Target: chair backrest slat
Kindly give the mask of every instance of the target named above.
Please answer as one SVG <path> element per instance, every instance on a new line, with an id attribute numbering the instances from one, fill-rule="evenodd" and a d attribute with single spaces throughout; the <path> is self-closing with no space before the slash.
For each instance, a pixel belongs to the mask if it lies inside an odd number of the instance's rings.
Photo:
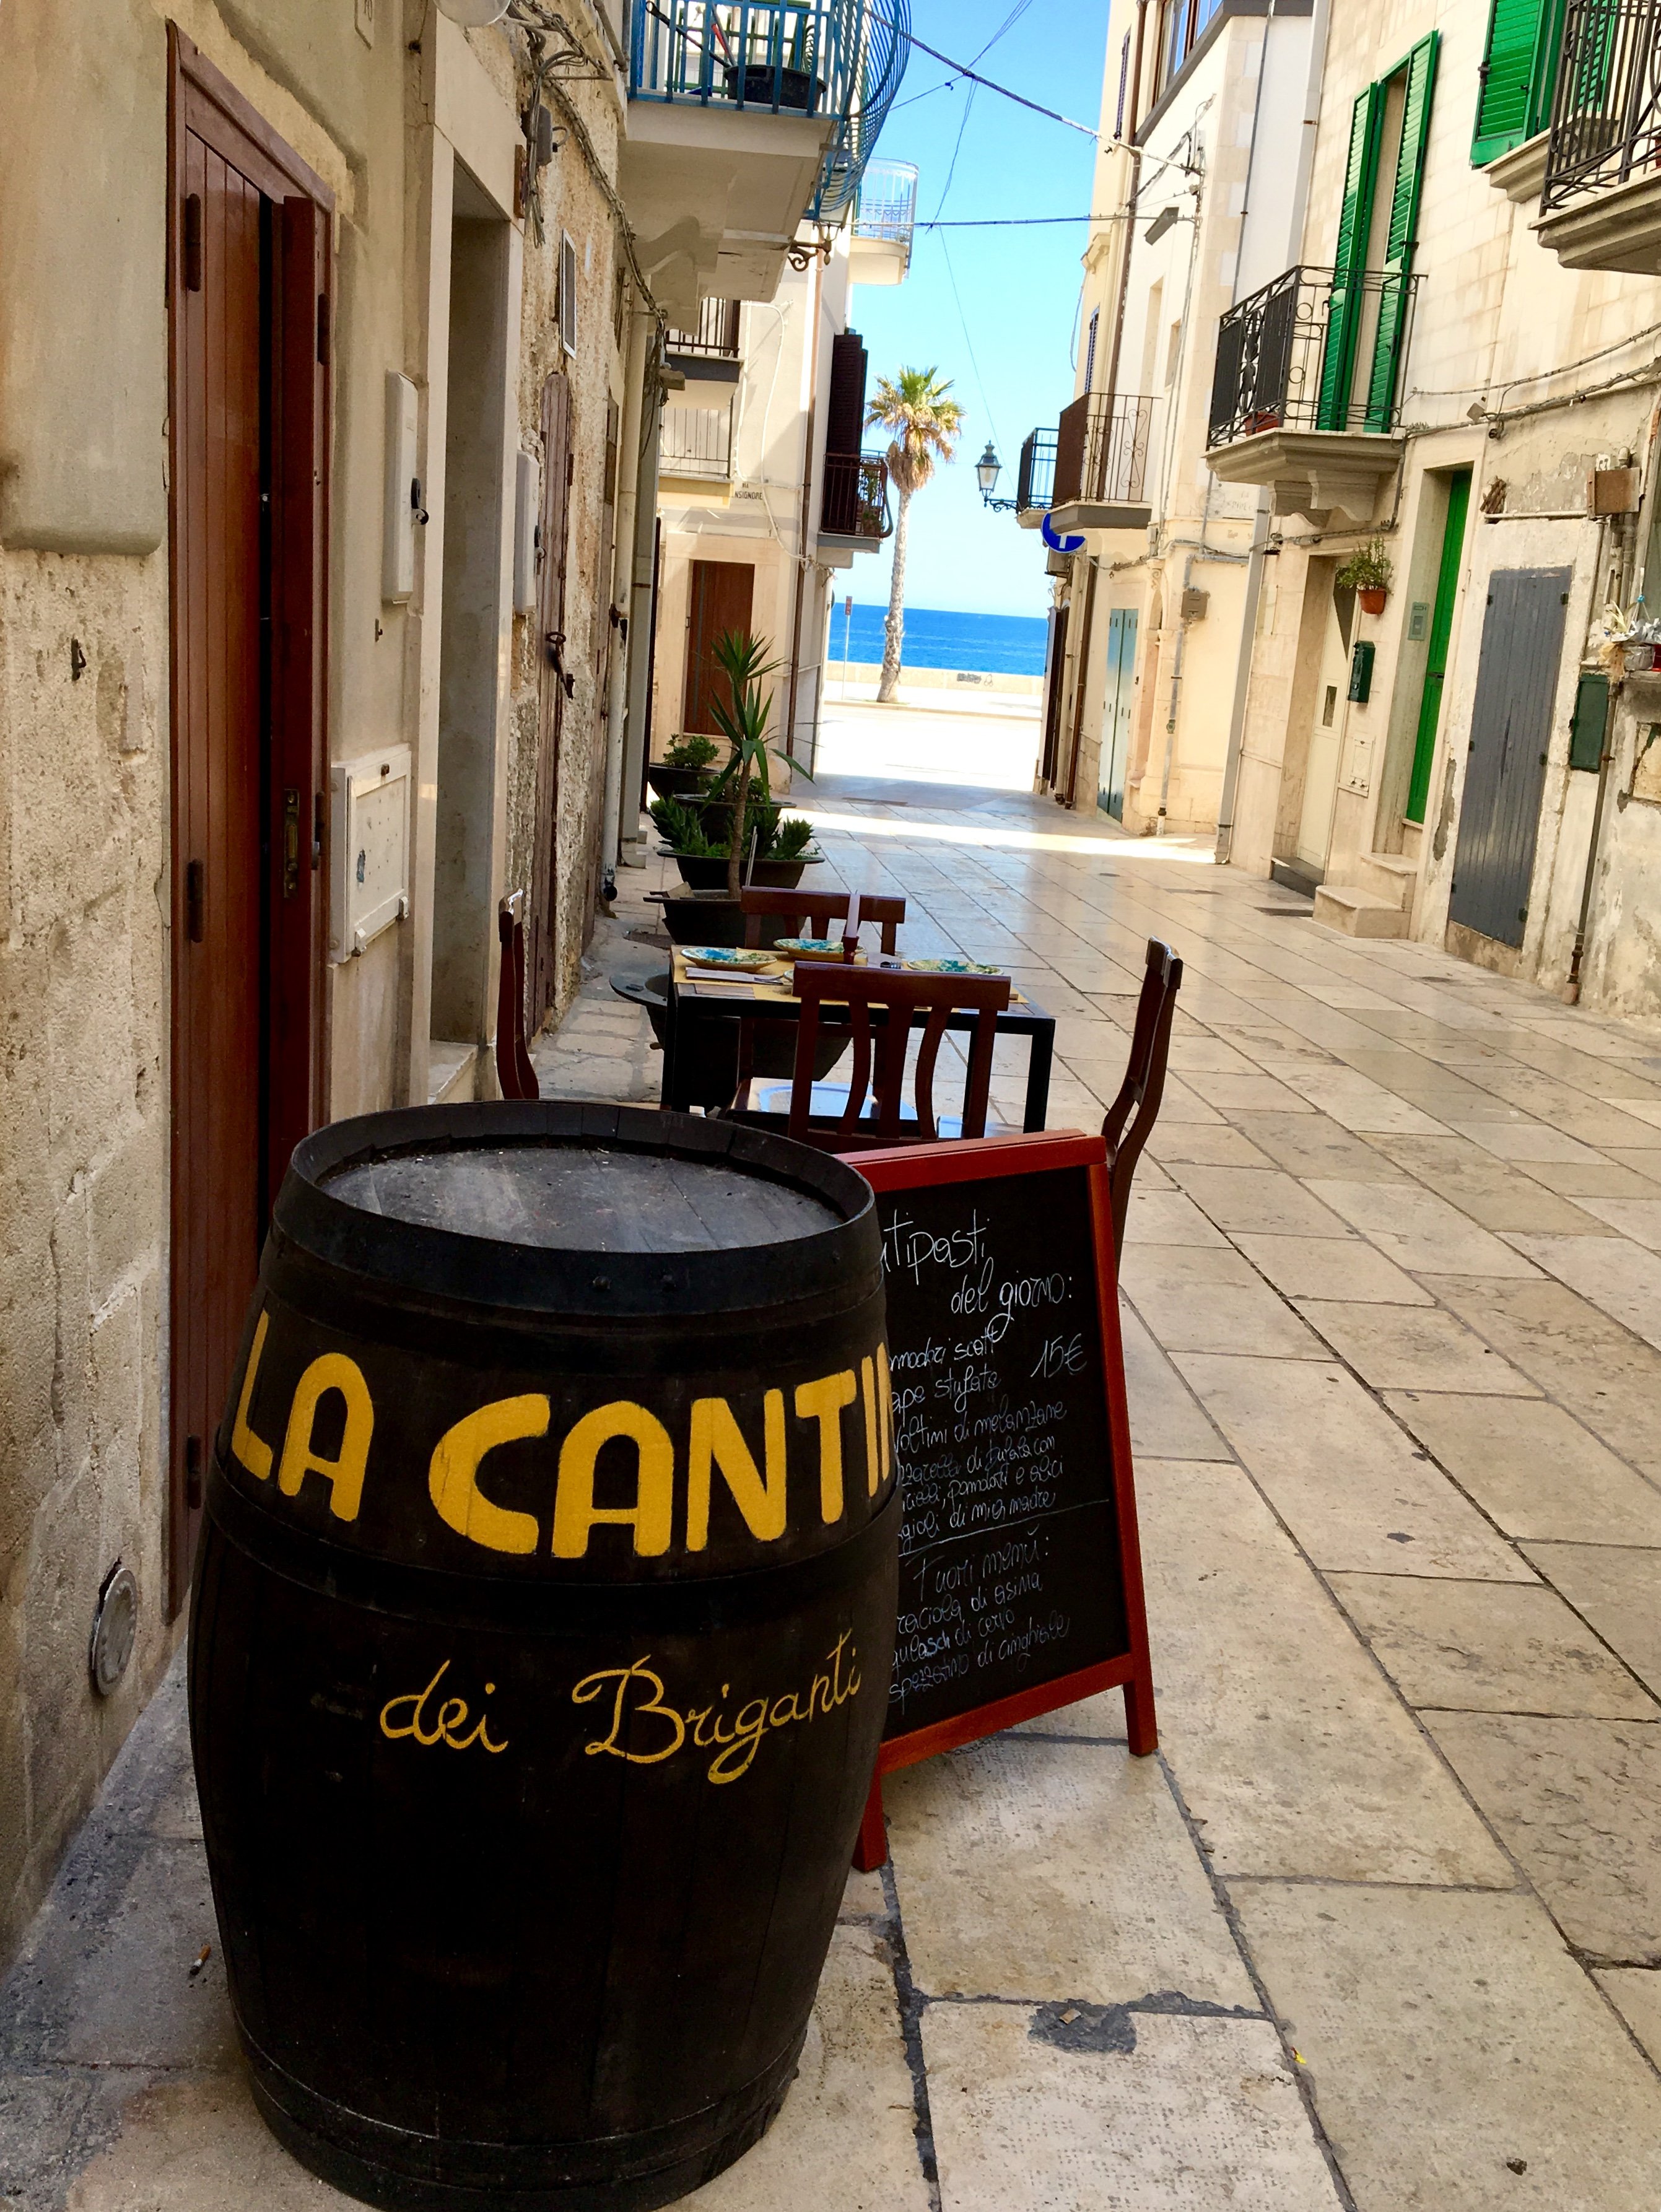
<path id="1" fill-rule="evenodd" d="M 932 1089 L 940 1045 L 952 1012 L 974 1013 L 962 1116 L 964 1135 L 985 1133 L 997 1015 L 1009 1005 L 1011 987 L 1008 977 L 932 975 L 822 963 L 799 963 L 794 969 L 793 990 L 802 1003 L 788 1126 L 791 1137 L 832 1148 L 853 1141 L 859 1148 L 936 1139 L 940 1134 Z M 812 1109 L 812 1073 L 823 1009 L 845 1005 L 853 1050 L 846 1107 L 832 1123 L 814 1125 Z M 905 1068 L 910 1033 L 919 1015 L 924 1018 L 914 1079 L 915 1121 L 904 1121 Z M 874 1091 L 875 1114 L 865 1116 L 867 1093 Z"/>
<path id="2" fill-rule="evenodd" d="M 1124 1079 L 1103 1121 L 1103 1134 L 1108 1148 L 1112 1214 L 1116 1247 L 1123 1249 L 1134 1170 L 1157 1117 L 1163 1093 L 1176 1000 L 1183 975 L 1183 963 L 1165 943 L 1150 938 L 1147 946 L 1144 981 L 1139 999 L 1130 1054 Z"/>

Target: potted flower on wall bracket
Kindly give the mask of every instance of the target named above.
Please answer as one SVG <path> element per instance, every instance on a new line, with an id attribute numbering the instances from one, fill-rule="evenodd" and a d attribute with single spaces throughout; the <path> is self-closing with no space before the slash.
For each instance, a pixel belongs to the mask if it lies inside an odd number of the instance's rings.
<path id="1" fill-rule="evenodd" d="M 1381 539 L 1375 537 L 1361 550 L 1352 555 L 1338 569 L 1334 581 L 1336 587 L 1355 591 L 1364 612 L 1375 617 L 1383 613 L 1393 577 L 1393 567 Z"/>

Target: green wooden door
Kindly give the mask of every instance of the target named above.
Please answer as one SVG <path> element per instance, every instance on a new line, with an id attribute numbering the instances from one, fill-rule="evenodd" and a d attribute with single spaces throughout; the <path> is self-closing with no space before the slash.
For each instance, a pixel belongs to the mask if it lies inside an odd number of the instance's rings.
<path id="1" fill-rule="evenodd" d="M 1418 721 L 1412 775 L 1405 812 L 1409 822 L 1424 823 L 1440 714 L 1450 637 L 1460 573 L 1472 475 L 1468 470 L 1454 473 L 1451 480 Z"/>

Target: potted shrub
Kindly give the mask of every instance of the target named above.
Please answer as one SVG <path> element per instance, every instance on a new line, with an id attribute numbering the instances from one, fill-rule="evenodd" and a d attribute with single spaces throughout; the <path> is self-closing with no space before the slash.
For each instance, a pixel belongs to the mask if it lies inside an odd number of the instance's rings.
<path id="1" fill-rule="evenodd" d="M 698 732 L 677 735 L 667 748 L 662 761 L 648 764 L 648 781 L 652 791 L 661 798 L 681 798 L 704 791 L 712 781 L 718 747 L 711 738 Z"/>
<path id="2" fill-rule="evenodd" d="M 738 892 L 730 887 L 733 842 L 729 823 L 717 829 L 707 820 L 709 808 L 671 799 L 654 801 L 649 811 L 665 841 L 665 854 L 675 860 L 684 883 L 695 890 L 723 895 L 731 910 L 738 911 Z M 762 887 L 794 889 L 806 868 L 822 857 L 812 848 L 812 825 L 802 817 L 785 817 L 776 804 L 747 807 L 740 861 L 742 880 Z M 713 943 L 725 940 L 709 935 L 700 941 Z"/>
<path id="3" fill-rule="evenodd" d="M 824 90 L 824 82 L 813 74 L 815 40 L 805 10 L 798 18 L 788 57 L 776 70 L 773 60 L 728 59 L 723 70 L 727 97 L 741 97 L 745 105 L 772 108 L 776 100 L 779 109 L 812 114 Z M 732 52 L 724 36 L 720 42 L 724 52 Z"/>
<path id="4" fill-rule="evenodd" d="M 1355 590 L 1364 612 L 1376 617 L 1384 611 L 1394 571 L 1381 539 L 1374 537 L 1365 548 L 1351 556 L 1338 570 L 1335 580 L 1336 586 Z"/>

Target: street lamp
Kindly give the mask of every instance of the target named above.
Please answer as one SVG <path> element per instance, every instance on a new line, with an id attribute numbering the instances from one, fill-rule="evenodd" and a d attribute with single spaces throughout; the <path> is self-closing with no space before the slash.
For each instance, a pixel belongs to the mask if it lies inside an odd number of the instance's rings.
<path id="1" fill-rule="evenodd" d="M 996 498 L 993 495 L 1002 467 L 992 441 L 989 438 L 984 451 L 977 465 L 976 472 L 984 507 L 992 512 L 1018 512 L 1019 501 Z"/>

